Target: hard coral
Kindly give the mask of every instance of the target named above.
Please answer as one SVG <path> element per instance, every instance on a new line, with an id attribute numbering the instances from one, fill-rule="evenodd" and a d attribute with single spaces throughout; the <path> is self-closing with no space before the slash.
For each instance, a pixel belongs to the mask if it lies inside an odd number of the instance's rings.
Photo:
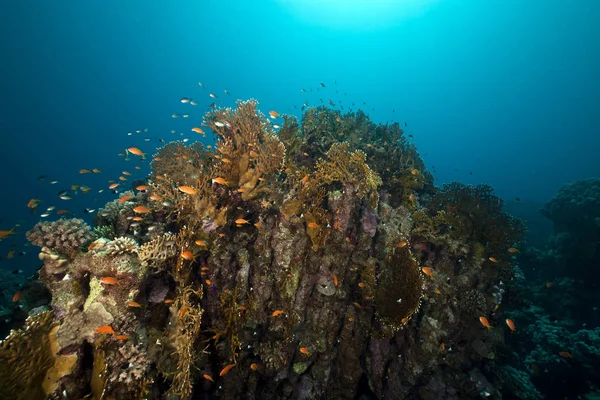
<path id="1" fill-rule="evenodd" d="M 153 182 L 157 182 L 163 177 L 167 177 L 177 185 L 194 186 L 196 181 L 200 175 L 206 174 L 210 171 L 212 163 L 212 158 L 211 153 L 206 150 L 200 142 L 196 142 L 188 146 L 178 141 L 167 144 L 158 150 L 157 154 L 152 158 L 151 165 L 152 173 L 151 178 Z"/>
<path id="2" fill-rule="evenodd" d="M 47 247 L 60 253 L 69 254 L 75 252 L 82 246 L 91 240 L 92 234 L 89 226 L 81 219 L 74 218 L 70 219 L 60 219 L 56 221 L 48 222 L 40 222 L 35 225 L 34 228 L 26 233 L 27 239 L 34 245 L 40 247 Z"/>
<path id="3" fill-rule="evenodd" d="M 371 169 L 366 163 L 366 154 L 360 150 L 350 152 L 350 147 L 349 143 L 334 143 L 326 154 L 327 160 L 322 159 L 317 162 L 315 177 L 315 184 L 328 185 L 335 183 L 342 185 L 347 183 L 352 184 L 355 188 L 357 196 L 361 199 L 367 197 L 368 203 L 371 208 L 377 209 L 379 199 L 377 189 L 383 183 L 378 174 Z"/>
<path id="4" fill-rule="evenodd" d="M 205 118 L 205 123 L 218 135 L 217 149 L 221 155 L 217 157 L 220 161 L 215 164 L 215 175 L 224 178 L 230 187 L 238 189 L 241 194 L 243 200 L 251 200 L 268 191 L 268 185 L 274 181 L 274 174 L 282 167 L 285 154 L 285 147 L 276 136 L 264 116 L 256 110 L 258 102 L 253 99 L 248 101 L 238 101 L 235 111 L 229 108 L 212 111 Z"/>
<path id="5" fill-rule="evenodd" d="M 542 207 L 541 211 L 543 215 L 553 221 L 556 232 L 568 232 L 577 237 L 592 241 L 600 239 L 600 179 L 589 179 L 577 180 L 562 187 L 552 199 Z"/>
<path id="6" fill-rule="evenodd" d="M 51 312 L 44 312 L 27 319 L 24 329 L 12 332 L 5 340 L 0 343 L 0 398 L 15 398 L 25 400 L 45 399 L 47 394 L 44 390 L 42 385 L 47 371 L 54 365 L 54 360 L 49 335 L 54 323 Z"/>

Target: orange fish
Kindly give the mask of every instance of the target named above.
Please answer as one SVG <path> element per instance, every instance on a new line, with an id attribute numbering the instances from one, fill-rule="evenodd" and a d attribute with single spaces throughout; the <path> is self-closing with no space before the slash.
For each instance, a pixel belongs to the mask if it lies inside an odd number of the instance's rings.
<path id="1" fill-rule="evenodd" d="M 12 302 L 16 302 L 20 300 L 22 296 L 22 292 L 21 291 L 17 291 L 12 298 Z"/>
<path id="2" fill-rule="evenodd" d="M 199 127 L 195 127 L 191 129 L 192 131 L 202 135 L 205 135 L 205 132 Z"/>
<path id="3" fill-rule="evenodd" d="M 359 282 L 358 285 L 360 288 L 364 288 L 366 286 L 363 282 Z"/>
<path id="4" fill-rule="evenodd" d="M 301 180 L 303 183 L 308 184 L 309 178 L 307 174 L 306 176 L 304 176 Z"/>
<path id="5" fill-rule="evenodd" d="M 164 199 L 160 196 L 156 195 L 153 195 L 149 196 L 149 199 L 155 201 L 161 201 Z"/>
<path id="6" fill-rule="evenodd" d="M 139 166 L 135 166 L 136 171 L 137 170 L 141 170 L 141 167 Z"/>
<path id="7" fill-rule="evenodd" d="M 422 267 L 422 270 L 424 274 L 430 277 L 434 276 L 433 275 L 433 272 L 430 267 Z"/>
<path id="8" fill-rule="evenodd" d="M 181 257 L 186 260 L 193 260 L 194 258 L 194 256 L 192 252 L 188 251 L 185 251 L 181 253 Z"/>
<path id="9" fill-rule="evenodd" d="M 11 250 L 7 255 L 7 259 L 11 259 L 14 258 L 15 252 L 16 252 L 15 250 Z"/>
<path id="10" fill-rule="evenodd" d="M 232 163 L 230 159 L 224 157 L 220 160 L 225 163 L 230 164 Z"/>
<path id="11" fill-rule="evenodd" d="M 434 292 L 439 295 L 440 295 L 443 293 L 439 290 L 441 289 L 435 289 Z"/>
<path id="12" fill-rule="evenodd" d="M 339 283 L 338 278 L 336 274 L 332 274 L 333 282 L 336 287 L 340 284 Z"/>
<path id="13" fill-rule="evenodd" d="M 133 301 L 129 301 L 128 304 L 129 308 L 130 307 L 140 308 L 141 306 L 141 304 L 137 302 Z"/>
<path id="14" fill-rule="evenodd" d="M 142 217 L 138 216 L 135 217 L 134 216 L 132 220 L 137 222 L 139 221 L 143 221 L 144 219 Z"/>
<path id="15" fill-rule="evenodd" d="M 140 185 L 136 187 L 136 190 L 141 191 L 145 191 L 149 189 L 150 187 L 146 185 Z"/>
<path id="16" fill-rule="evenodd" d="M 217 177 L 212 179 L 212 183 L 215 183 L 228 186 L 228 182 L 223 178 L 221 177 Z"/>
<path id="17" fill-rule="evenodd" d="M 213 378 L 208 374 L 203 374 L 202 376 L 207 380 L 212 381 L 210 382 L 214 382 Z"/>
<path id="18" fill-rule="evenodd" d="M 169 304 L 173 303 L 173 299 L 165 299 L 164 302 L 165 304 Z"/>
<path id="19" fill-rule="evenodd" d="M 396 247 L 401 248 L 403 248 L 407 246 L 408 244 L 409 243 L 405 240 L 403 240 L 396 243 Z"/>
<path id="20" fill-rule="evenodd" d="M 482 325 L 489 329 L 492 329 L 492 327 L 486 317 L 482 316 L 479 319 Z"/>
<path id="21" fill-rule="evenodd" d="M 272 314 L 273 317 L 281 315 L 284 313 L 284 310 L 275 310 Z"/>
<path id="22" fill-rule="evenodd" d="M 572 354 L 570 352 L 564 351 L 560 351 L 562 352 L 557 353 L 561 356 L 565 358 L 572 358 Z"/>
<path id="23" fill-rule="evenodd" d="M 96 168 L 92 169 L 92 172 L 96 174 L 101 173 L 101 170 L 100 170 Z"/>
<path id="24" fill-rule="evenodd" d="M 415 169 L 413 169 L 410 171 L 412 175 L 416 175 L 415 176 L 419 174 L 419 170 Z"/>
<path id="25" fill-rule="evenodd" d="M 246 224 L 250 223 L 249 222 L 248 220 L 241 218 L 237 219 L 234 222 L 239 225 Z"/>
<path id="26" fill-rule="evenodd" d="M 131 176 L 131 173 L 127 171 L 122 171 L 122 174 L 127 176 Z"/>
<path id="27" fill-rule="evenodd" d="M 220 376 L 222 376 L 228 373 L 236 364 L 232 364 L 225 366 L 221 371 L 219 375 Z"/>
<path id="28" fill-rule="evenodd" d="M 125 181 L 127 180 L 128 179 L 123 176 L 119 176 L 119 180 L 124 181 Z"/>
<path id="29" fill-rule="evenodd" d="M 39 204 L 41 200 L 39 199 L 32 198 L 28 203 L 27 206 L 29 208 L 35 209 Z"/>
<path id="30" fill-rule="evenodd" d="M 549 288 L 553 286 L 553 282 L 550 282 L 550 281 L 546 283 L 546 287 Z"/>
<path id="31" fill-rule="evenodd" d="M 208 244 L 203 240 L 196 240 L 195 243 L 196 244 L 200 246 L 205 246 Z"/>
<path id="32" fill-rule="evenodd" d="M 110 185 L 109 184 L 109 189 L 114 189 L 120 185 L 119 183 L 114 183 Z"/>
<path id="33" fill-rule="evenodd" d="M 209 286 L 212 284 L 211 280 L 207 279 L 205 281 L 206 285 L 210 285 Z"/>
<path id="34" fill-rule="evenodd" d="M 14 232 L 14 228 L 11 228 L 13 229 L 6 231 L 8 230 L 0 230 L 0 239 L 4 239 L 11 235 L 17 234 Z"/>
<path id="35" fill-rule="evenodd" d="M 86 169 L 80 169 L 79 172 L 81 174 L 87 174 L 91 172 L 90 170 Z"/>
<path id="36" fill-rule="evenodd" d="M 253 371 L 254 371 L 258 370 L 259 366 L 257 363 L 253 363 L 250 365 L 250 369 Z"/>
<path id="37" fill-rule="evenodd" d="M 509 253 L 512 253 L 513 254 L 518 252 L 519 250 L 513 247 L 511 247 L 507 249 Z"/>
<path id="38" fill-rule="evenodd" d="M 361 308 L 362 308 L 360 304 L 357 302 L 353 302 L 354 306 L 360 309 Z"/>
<path id="39" fill-rule="evenodd" d="M 278 112 L 274 111 L 269 111 L 269 116 L 270 114 L 271 118 L 278 118 L 280 114 Z"/>
<path id="40" fill-rule="evenodd" d="M 491 256 L 487 259 L 490 259 L 488 260 L 494 263 L 498 263 L 498 261 L 495 257 L 491 257 Z"/>
<path id="41" fill-rule="evenodd" d="M 405 324 L 406 323 L 410 320 L 409 319 L 408 317 L 404 317 L 403 319 L 402 317 L 401 323 Z"/>
<path id="42" fill-rule="evenodd" d="M 69 213 L 69 210 L 64 209 L 60 209 L 55 212 L 59 215 L 63 215 Z"/>
<path id="43" fill-rule="evenodd" d="M 307 355 L 311 354 L 310 353 L 310 351 L 305 347 L 301 347 L 299 350 L 302 354 Z"/>
<path id="44" fill-rule="evenodd" d="M 129 339 L 129 336 L 125 335 L 117 335 L 114 337 L 118 340 L 125 340 Z"/>
<path id="45" fill-rule="evenodd" d="M 131 147 L 127 149 L 128 152 L 132 154 L 138 156 L 142 156 L 140 157 L 145 158 L 145 155 L 139 148 L 135 147 Z"/>
<path id="46" fill-rule="evenodd" d="M 121 197 L 120 197 L 118 201 L 118 203 L 122 203 L 129 200 L 133 198 L 134 197 L 130 195 L 126 195 Z"/>
<path id="47" fill-rule="evenodd" d="M 207 271 L 209 268 L 206 266 L 202 266 L 201 269 L 201 271 Z"/>
<path id="48" fill-rule="evenodd" d="M 318 228 L 319 226 L 318 224 L 314 222 L 309 222 L 307 226 L 310 228 Z"/>
<path id="49" fill-rule="evenodd" d="M 179 186 L 178 189 L 179 190 L 184 193 L 190 195 L 195 195 L 198 193 L 197 190 L 189 186 Z"/>
<path id="50" fill-rule="evenodd" d="M 102 284 L 111 285 L 120 285 L 120 282 L 116 279 L 114 277 L 110 277 L 106 276 L 101 278 L 100 281 Z"/>
<path id="51" fill-rule="evenodd" d="M 108 334 L 115 335 L 115 332 L 112 327 L 108 325 L 104 325 L 97 328 L 96 327 L 95 333 Z"/>
<path id="52" fill-rule="evenodd" d="M 132 210 L 136 213 L 148 213 L 152 211 L 152 210 L 144 206 L 139 205 L 141 206 L 137 206 Z"/>
<path id="53" fill-rule="evenodd" d="M 444 351 L 445 349 L 445 344 L 443 343 L 441 343 L 440 348 L 440 350 Z"/>
<path id="54" fill-rule="evenodd" d="M 241 311 L 246 311 L 247 309 L 248 308 L 244 305 L 239 305 L 238 310 Z"/>
<path id="55" fill-rule="evenodd" d="M 514 323 L 511 319 L 506 319 L 506 323 L 512 332 L 516 331 L 516 327 Z"/>

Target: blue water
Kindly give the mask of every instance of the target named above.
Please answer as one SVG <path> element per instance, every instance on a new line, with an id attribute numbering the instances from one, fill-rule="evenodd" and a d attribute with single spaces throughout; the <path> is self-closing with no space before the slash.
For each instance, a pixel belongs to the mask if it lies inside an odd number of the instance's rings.
<path id="1" fill-rule="evenodd" d="M 235 99 L 258 98 L 264 113 L 271 110 L 299 115 L 302 104 L 317 105 L 330 99 L 345 110 L 363 108 L 375 122 L 404 121 L 439 185 L 456 179 L 465 183 L 489 183 L 506 199 L 520 198 L 540 204 L 548 200 L 561 185 L 574 179 L 599 176 L 600 56 L 600 2 L 594 0 L 462 1 L 426 0 L 368 1 L 290 1 L 260 0 L 180 1 L 22 1 L 0 2 L 0 80 L 3 97 L 0 122 L 2 137 L 0 149 L 2 195 L 0 199 L 0 229 L 9 229 L 18 222 L 22 233 L 31 228 L 48 205 L 66 209 L 91 221 L 84 208 L 98 208 L 116 196 L 107 190 L 107 179 L 117 179 L 124 169 L 140 179 L 148 172 L 148 164 L 116 155 L 132 145 L 152 154 L 160 138 L 168 141 L 181 138 L 202 139 L 189 129 L 199 124 L 208 103 L 233 107 Z M 37 268 L 36 249 L 25 247 L 24 234 L 0 242 L 0 268 Z M 56 193 L 74 184 L 86 184 L 94 189 L 69 201 L 59 200 Z M 26 206 L 31 197 L 43 200 L 37 213 L 32 216 Z M 28 254 L 6 261 L 11 246 Z M 179 103 L 182 96 L 198 100 L 198 107 Z M 80 175 L 79 169 L 100 168 L 103 173 Z M 190 113 L 190 118 L 172 119 L 171 113 Z M 134 130 L 147 128 L 149 132 L 136 134 Z"/>

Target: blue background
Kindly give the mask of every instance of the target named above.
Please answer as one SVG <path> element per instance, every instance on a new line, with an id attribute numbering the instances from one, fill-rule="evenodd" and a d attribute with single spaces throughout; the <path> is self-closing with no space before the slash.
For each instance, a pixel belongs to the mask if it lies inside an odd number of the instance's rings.
<path id="1" fill-rule="evenodd" d="M 184 137 L 202 139 L 189 128 L 199 125 L 208 103 L 233 106 L 235 99 L 258 98 L 262 112 L 276 110 L 282 113 L 298 113 L 303 101 L 315 106 L 330 99 L 347 111 L 352 102 L 362 106 L 375 122 L 405 122 L 429 168 L 435 165 L 436 184 L 457 180 L 467 183 L 490 183 L 504 199 L 519 197 L 535 203 L 545 203 L 561 185 L 574 179 L 597 176 L 600 166 L 598 129 L 600 110 L 600 1 L 529 0 L 509 1 L 398 0 L 391 3 L 383 1 L 277 1 L 273 0 L 165 1 L 133 0 L 121 1 L 0 1 L 0 87 L 3 97 L 0 122 L 1 229 L 9 229 L 18 222 L 21 234 L 32 227 L 40 215 L 30 215 L 26 205 L 30 198 L 41 198 L 40 211 L 49 206 L 67 208 L 79 217 L 85 207 L 98 208 L 117 195 L 97 192 L 126 170 L 141 178 L 149 171 L 136 157 L 127 162 L 116 154 L 133 145 L 152 155 L 161 138 L 168 141 Z M 9 269 L 37 263 L 34 248 L 26 248 L 23 234 L 0 242 L 1 267 Z M 73 200 L 61 201 L 56 194 L 74 183 L 92 186 L 89 194 L 77 194 Z M 5 261 L 11 245 L 29 255 Z M 79 175 L 80 168 L 100 168 L 102 174 Z M 200 102 L 197 107 L 179 103 L 184 95 Z M 171 113 L 190 113 L 190 118 L 171 119 Z M 328 86 L 317 91 L 320 81 Z M 136 135 L 136 128 L 149 130 Z M 38 182 L 38 175 L 50 176 Z"/>

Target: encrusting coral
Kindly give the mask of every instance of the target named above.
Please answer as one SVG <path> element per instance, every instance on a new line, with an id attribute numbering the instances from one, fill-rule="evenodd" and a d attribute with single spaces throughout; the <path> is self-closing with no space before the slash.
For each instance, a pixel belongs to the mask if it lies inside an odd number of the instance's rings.
<path id="1" fill-rule="evenodd" d="M 471 376 L 483 382 L 481 371 L 491 360 L 476 349 L 494 349 L 496 341 L 472 312 L 484 313 L 493 325 L 501 318 L 502 280 L 510 277 L 508 246 L 518 242 L 517 223 L 506 216 L 490 190 L 451 186 L 440 191 L 432 186 L 432 176 L 398 124 L 376 125 L 361 112 L 344 114 L 324 108 L 308 109 L 301 124 L 287 115 L 279 132 L 258 110 L 256 100 L 237 102 L 237 109 L 212 109 L 203 121 L 217 136 L 216 150 L 177 142 L 164 146 L 153 159 L 148 181 L 124 200 L 110 203 L 96 217 L 96 240 L 83 249 L 93 236 L 82 235 L 64 258 L 64 247 L 39 225 L 30 239 L 43 248 L 39 258 L 46 264 L 39 275 L 52 294 L 58 351 L 83 357 L 61 381 L 73 397 L 144 398 L 216 396 L 222 398 L 374 398 L 448 398 L 453 389 L 469 397 L 478 396 L 477 386 L 468 383 Z M 149 209 L 133 222 L 135 206 Z"/>

